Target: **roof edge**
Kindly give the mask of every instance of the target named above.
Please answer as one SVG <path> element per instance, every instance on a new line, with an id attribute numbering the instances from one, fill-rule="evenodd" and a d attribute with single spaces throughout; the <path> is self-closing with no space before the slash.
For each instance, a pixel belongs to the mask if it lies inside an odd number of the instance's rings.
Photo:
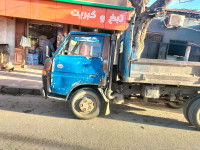
<path id="1" fill-rule="evenodd" d="M 76 34 L 81 35 L 93 35 L 106 36 L 111 36 L 111 35 L 106 33 L 102 33 L 88 32 L 79 32 L 74 31 L 70 32 L 70 35 L 78 35 Z"/>
<path id="2" fill-rule="evenodd" d="M 120 6 L 106 4 L 98 3 L 90 2 L 75 0 L 53 0 L 56 1 L 70 3 L 78 4 L 85 5 L 93 6 L 98 7 L 110 8 L 115 9 L 127 10 L 131 11 L 134 10 L 134 9 L 130 7 Z"/>

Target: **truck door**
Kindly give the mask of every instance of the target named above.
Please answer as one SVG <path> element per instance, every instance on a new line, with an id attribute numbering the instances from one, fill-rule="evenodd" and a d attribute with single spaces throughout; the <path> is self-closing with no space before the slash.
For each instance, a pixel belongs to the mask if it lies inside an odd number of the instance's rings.
<path id="1" fill-rule="evenodd" d="M 71 90 L 72 88 L 82 84 L 93 84 L 97 85 L 101 83 L 102 69 L 102 53 L 103 43 L 104 37 L 99 36 L 79 35 L 71 35 L 68 40 L 65 41 L 62 47 L 58 52 L 53 61 L 53 65 L 51 83 L 51 88 L 53 93 L 64 95 L 68 94 Z"/>

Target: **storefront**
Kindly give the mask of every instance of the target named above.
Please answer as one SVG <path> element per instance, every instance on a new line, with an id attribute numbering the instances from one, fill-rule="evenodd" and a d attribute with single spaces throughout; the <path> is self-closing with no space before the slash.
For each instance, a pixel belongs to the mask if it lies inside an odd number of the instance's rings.
<path id="1" fill-rule="evenodd" d="M 128 27 L 129 11 L 133 9 L 125 6 L 118 6 L 117 3 L 121 5 L 126 1 L 118 0 L 115 1 L 116 5 L 104 4 L 91 2 L 88 0 L 83 1 L 61 0 L 0 0 L 0 16 L 8 16 L 16 19 L 15 50 L 15 63 L 22 64 L 27 64 L 31 65 L 42 64 L 42 50 L 47 39 L 55 38 L 54 49 L 56 49 L 63 38 L 65 36 L 72 31 L 97 32 L 111 33 L 118 32 L 125 30 Z M 30 45 L 26 46 L 22 45 L 22 37 L 24 36 L 30 40 Z"/>
<path id="2" fill-rule="evenodd" d="M 45 42 L 48 40 L 54 39 L 52 43 L 54 52 L 64 38 L 64 35 L 67 35 L 68 31 L 68 25 L 42 21 L 25 19 L 18 19 L 17 17 L 16 22 L 16 38 L 15 59 L 15 63 L 20 64 L 26 63 L 28 65 L 34 65 L 43 64 L 43 56 L 42 58 L 43 53 L 42 53 L 45 46 Z M 24 40 L 29 40 L 27 46 L 27 41 Z M 25 62 L 22 61 L 25 59 Z M 27 39 L 22 39 L 25 38 Z"/>

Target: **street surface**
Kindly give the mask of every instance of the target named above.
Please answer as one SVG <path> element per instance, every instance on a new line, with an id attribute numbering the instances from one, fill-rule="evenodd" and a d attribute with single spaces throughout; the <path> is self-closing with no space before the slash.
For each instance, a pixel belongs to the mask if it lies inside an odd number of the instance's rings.
<path id="1" fill-rule="evenodd" d="M 141 103 L 143 104 L 135 103 L 120 105 L 111 105 L 111 113 L 108 117 L 102 115 L 92 120 L 82 120 L 76 119 L 70 111 L 68 103 L 61 101 L 49 100 L 45 100 L 40 97 L 30 96 L 22 96 L 0 95 L 0 149 L 6 150 L 19 149 L 17 150 L 50 149 L 76 149 L 85 150 L 83 149 L 91 150 L 96 149 L 107 150 L 114 149 L 121 150 L 126 149 L 135 150 L 139 149 L 162 150 L 171 150 L 175 149 L 186 150 L 196 150 L 200 149 L 200 131 L 198 131 L 187 123 L 182 114 L 182 109 L 176 110 L 167 108 L 163 105 L 159 104 L 160 105 Z"/>
<path id="2" fill-rule="evenodd" d="M 8 72 L 7 70 L 1 70 L 0 73 L 0 86 L 5 86 L 17 88 L 32 89 L 41 89 L 42 87 L 42 82 L 41 75 L 42 71 L 38 69 L 31 69 L 15 68 L 16 69 L 12 72 Z"/>

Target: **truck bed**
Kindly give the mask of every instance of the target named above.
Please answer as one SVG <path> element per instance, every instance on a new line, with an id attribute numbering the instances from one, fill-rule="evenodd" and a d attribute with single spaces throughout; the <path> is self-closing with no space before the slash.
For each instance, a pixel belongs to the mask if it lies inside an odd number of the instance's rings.
<path id="1" fill-rule="evenodd" d="M 169 60 L 153 59 L 146 59 L 142 58 L 137 60 L 132 60 L 130 63 L 130 75 L 127 82 L 138 83 L 158 84 L 165 85 L 170 85 L 185 86 L 200 87 L 200 62 L 196 62 L 178 61 Z"/>

